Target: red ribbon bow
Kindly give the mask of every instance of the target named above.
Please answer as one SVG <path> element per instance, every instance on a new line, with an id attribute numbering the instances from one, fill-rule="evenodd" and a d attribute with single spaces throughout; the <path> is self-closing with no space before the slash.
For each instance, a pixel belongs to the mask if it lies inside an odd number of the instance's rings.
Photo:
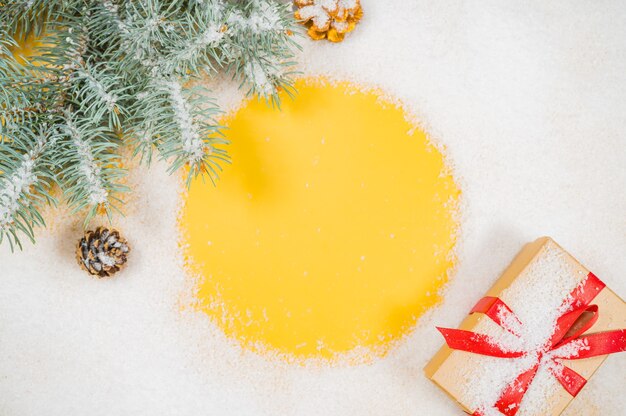
<path id="1" fill-rule="evenodd" d="M 573 360 L 582 359 L 626 351 L 626 329 L 589 334 L 584 334 L 598 321 L 599 311 L 597 305 L 589 305 L 594 298 L 605 288 L 605 284 L 590 272 L 587 277 L 571 294 L 567 299 L 566 312 L 557 320 L 555 332 L 545 346 L 537 351 L 509 351 L 494 343 L 490 336 L 459 329 L 437 328 L 442 334 L 448 346 L 453 349 L 500 358 L 518 358 L 531 353 L 537 354 L 537 363 L 530 369 L 521 374 L 505 388 L 495 406 L 504 415 L 513 416 L 518 412 L 520 405 L 541 364 L 547 360 L 551 361 L 550 371 L 570 395 L 575 397 L 587 382 L 585 378 L 573 370 L 563 365 L 560 360 L 564 359 Z M 504 329 L 519 337 L 518 331 L 503 323 L 503 311 L 521 326 L 522 324 L 508 306 L 499 298 L 485 297 L 476 304 L 470 313 L 483 313 Z M 591 318 L 581 325 L 577 323 L 584 313 L 591 314 Z M 480 409 L 473 416 L 481 416 Z M 568 344 L 575 348 L 567 348 Z"/>

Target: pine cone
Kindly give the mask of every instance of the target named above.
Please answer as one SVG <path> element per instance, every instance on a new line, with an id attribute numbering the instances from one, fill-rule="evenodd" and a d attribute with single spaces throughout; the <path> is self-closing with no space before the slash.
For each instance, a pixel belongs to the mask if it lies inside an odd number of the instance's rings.
<path id="1" fill-rule="evenodd" d="M 104 227 L 99 227 L 94 231 L 86 231 L 83 237 L 78 243 L 76 251 L 76 257 L 80 266 L 89 273 L 100 278 L 111 276 L 121 269 L 127 260 L 127 256 L 130 250 L 126 240 L 120 236 L 118 231 L 114 230 L 110 230 Z"/>
<path id="2" fill-rule="evenodd" d="M 295 15 L 296 19 L 300 20 L 308 29 L 308 33 L 311 38 L 315 40 L 327 39 L 333 42 L 339 42 L 343 40 L 346 33 L 351 32 L 363 15 L 360 0 L 294 0 L 297 8 Z"/>

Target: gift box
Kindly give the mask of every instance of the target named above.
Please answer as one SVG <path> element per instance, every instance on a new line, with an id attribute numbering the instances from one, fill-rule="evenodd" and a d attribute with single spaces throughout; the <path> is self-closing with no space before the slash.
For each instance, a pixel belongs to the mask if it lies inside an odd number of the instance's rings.
<path id="1" fill-rule="evenodd" d="M 426 375 L 452 397 L 469 414 L 486 416 L 499 415 L 514 416 L 557 415 L 561 414 L 609 354 L 626 350 L 626 304 L 597 277 L 583 266 L 551 239 L 546 237 L 527 244 L 483 298 L 479 301 L 458 329 L 438 328 L 446 342 L 425 368 Z"/>

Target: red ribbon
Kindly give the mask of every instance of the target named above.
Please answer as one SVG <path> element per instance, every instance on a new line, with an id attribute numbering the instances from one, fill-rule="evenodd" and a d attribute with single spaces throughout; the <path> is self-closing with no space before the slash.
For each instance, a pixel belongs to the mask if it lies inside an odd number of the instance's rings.
<path id="1" fill-rule="evenodd" d="M 448 346 L 453 349 L 500 358 L 518 358 L 531 353 L 537 355 L 537 362 L 532 368 L 521 374 L 505 388 L 495 406 L 504 415 L 513 416 L 518 412 L 522 400 L 545 358 L 551 361 L 550 371 L 570 395 L 576 396 L 587 382 L 584 377 L 561 363 L 561 359 L 576 360 L 626 351 L 626 329 L 589 334 L 584 334 L 598 321 L 599 311 L 597 305 L 588 305 L 605 288 L 605 284 L 591 272 L 587 277 L 570 295 L 566 300 L 565 313 L 557 320 L 555 332 L 545 346 L 536 351 L 509 351 L 494 343 L 490 336 L 459 329 L 437 328 L 442 334 Z M 508 314 L 511 319 L 521 327 L 522 323 L 501 299 L 493 297 L 485 297 L 476 304 L 470 313 L 483 313 L 504 329 L 519 337 L 519 332 L 502 322 L 503 315 Z M 576 325 L 580 317 L 586 313 L 592 315 L 583 325 Z M 472 415 L 481 416 L 480 409 Z M 560 349 L 568 345 L 575 347 Z"/>

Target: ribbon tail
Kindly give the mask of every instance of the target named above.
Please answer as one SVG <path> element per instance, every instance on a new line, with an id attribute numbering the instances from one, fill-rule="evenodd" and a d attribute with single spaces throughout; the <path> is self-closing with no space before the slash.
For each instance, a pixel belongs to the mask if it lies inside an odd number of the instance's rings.
<path id="1" fill-rule="evenodd" d="M 537 372 L 539 365 L 534 366 L 534 367 L 518 376 L 516 380 L 509 384 L 503 392 L 495 406 L 500 412 L 507 416 L 515 416 L 519 410 L 522 400 L 534 378 Z"/>
<path id="2" fill-rule="evenodd" d="M 560 369 L 550 371 L 563 387 L 571 396 L 576 397 L 580 391 L 585 385 L 588 381 L 586 379 L 575 371 L 563 365 Z"/>
<path id="3" fill-rule="evenodd" d="M 490 356 L 500 358 L 517 358 L 523 356 L 525 352 L 517 351 L 509 351 L 504 349 L 500 346 L 490 337 L 486 335 L 464 330 L 436 327 L 444 337 L 447 344 L 450 348 L 482 355 Z"/>

